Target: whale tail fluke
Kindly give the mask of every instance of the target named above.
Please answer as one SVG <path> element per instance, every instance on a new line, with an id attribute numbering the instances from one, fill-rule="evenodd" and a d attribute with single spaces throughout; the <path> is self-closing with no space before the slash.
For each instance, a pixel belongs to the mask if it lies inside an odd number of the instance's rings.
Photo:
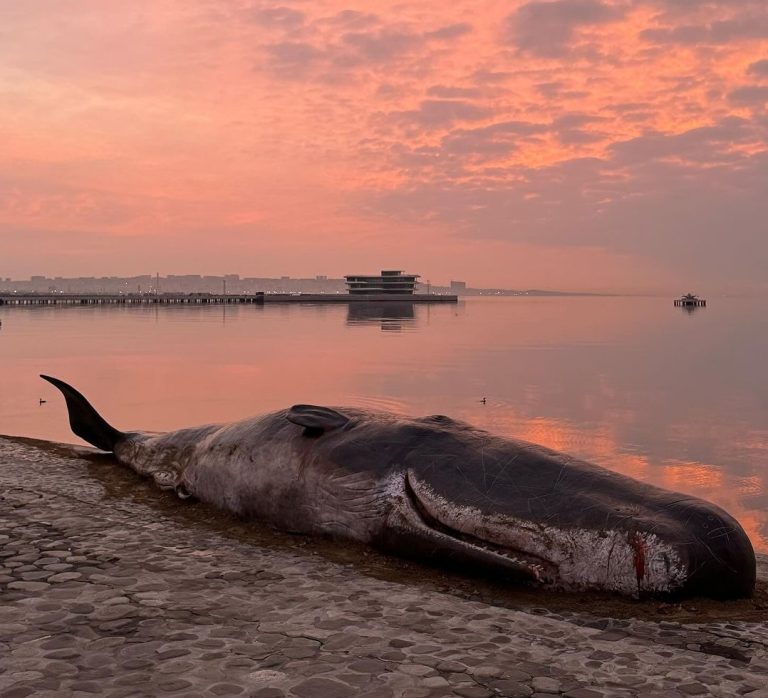
<path id="1" fill-rule="evenodd" d="M 56 378 L 41 374 L 40 377 L 57 387 L 64 395 L 68 410 L 71 429 L 75 434 L 97 448 L 106 451 L 113 451 L 115 445 L 124 435 L 105 421 L 81 393 L 66 383 Z"/>

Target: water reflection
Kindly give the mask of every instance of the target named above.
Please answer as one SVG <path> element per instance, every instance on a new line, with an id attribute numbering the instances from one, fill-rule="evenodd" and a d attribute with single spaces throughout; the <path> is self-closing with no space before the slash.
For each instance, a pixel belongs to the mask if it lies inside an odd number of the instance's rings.
<path id="1" fill-rule="evenodd" d="M 63 404 L 54 389 L 41 383 L 38 373 L 57 375 L 80 388 L 117 427 L 168 430 L 201 423 L 228 421 L 298 403 L 353 405 L 411 415 L 447 414 L 501 435 L 537 442 L 656 484 L 711 499 L 737 516 L 759 550 L 768 551 L 768 383 L 764 358 L 768 353 L 768 319 L 760 301 L 722 300 L 689 323 L 669 311 L 667 299 L 597 298 L 513 298 L 467 300 L 464 304 L 374 308 L 358 305 L 162 308 L 56 308 L 28 310 L 0 308 L 0 432 L 73 442 Z M 398 325 L 402 331 L 381 330 Z"/>
<path id="2" fill-rule="evenodd" d="M 679 307 L 682 312 L 687 315 L 691 315 L 695 313 L 703 308 L 703 306 L 689 305 L 681 305 Z"/>
<path id="3" fill-rule="evenodd" d="M 356 302 L 347 304 L 347 325 L 353 326 L 358 325 L 378 325 L 382 331 L 397 332 L 412 328 L 416 322 L 414 303 L 400 302 L 385 302 L 381 303 L 371 302 Z"/>

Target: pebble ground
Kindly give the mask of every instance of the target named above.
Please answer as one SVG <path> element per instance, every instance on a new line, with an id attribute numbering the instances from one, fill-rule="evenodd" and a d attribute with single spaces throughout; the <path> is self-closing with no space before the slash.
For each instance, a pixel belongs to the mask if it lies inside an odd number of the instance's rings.
<path id="1" fill-rule="evenodd" d="M 574 698 L 609 696 L 745 696 L 768 698 L 768 620 L 683 623 L 668 620 L 618 619 L 592 614 L 550 611 L 543 605 L 533 608 L 505 608 L 410 584 L 373 577 L 356 567 L 280 545 L 262 546 L 228 535 L 206 521 L 185 521 L 169 514 L 159 497 L 134 498 L 109 483 L 110 464 L 71 449 L 0 437 L 0 696 L 6 698 L 80 696 L 251 696 L 261 698 L 418 698 L 460 696 L 464 698 L 564 696 Z"/>

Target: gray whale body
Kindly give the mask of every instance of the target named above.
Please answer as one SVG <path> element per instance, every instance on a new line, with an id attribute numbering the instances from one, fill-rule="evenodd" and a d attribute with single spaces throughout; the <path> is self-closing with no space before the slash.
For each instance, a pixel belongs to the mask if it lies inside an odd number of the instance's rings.
<path id="1" fill-rule="evenodd" d="M 729 599 L 752 595 L 757 568 L 752 544 L 738 522 L 718 506 L 694 497 L 661 489 L 535 444 L 503 438 L 441 415 L 410 419 L 361 409 L 302 405 L 229 424 L 200 426 L 161 434 L 120 431 L 109 425 L 77 390 L 57 378 L 41 376 L 64 393 L 73 432 L 99 449 L 113 453 L 117 461 L 183 498 L 191 496 L 247 519 L 259 520 L 286 531 L 359 541 L 393 554 L 556 589 L 610 591 L 634 597 L 702 595 Z"/>

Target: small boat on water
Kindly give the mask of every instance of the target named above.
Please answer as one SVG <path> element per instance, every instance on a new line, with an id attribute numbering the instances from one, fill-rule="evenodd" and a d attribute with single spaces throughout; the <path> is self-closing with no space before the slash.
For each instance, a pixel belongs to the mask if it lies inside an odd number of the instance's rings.
<path id="1" fill-rule="evenodd" d="M 688 293 L 673 302 L 676 307 L 706 307 L 706 300 L 698 298 L 695 294 Z"/>

